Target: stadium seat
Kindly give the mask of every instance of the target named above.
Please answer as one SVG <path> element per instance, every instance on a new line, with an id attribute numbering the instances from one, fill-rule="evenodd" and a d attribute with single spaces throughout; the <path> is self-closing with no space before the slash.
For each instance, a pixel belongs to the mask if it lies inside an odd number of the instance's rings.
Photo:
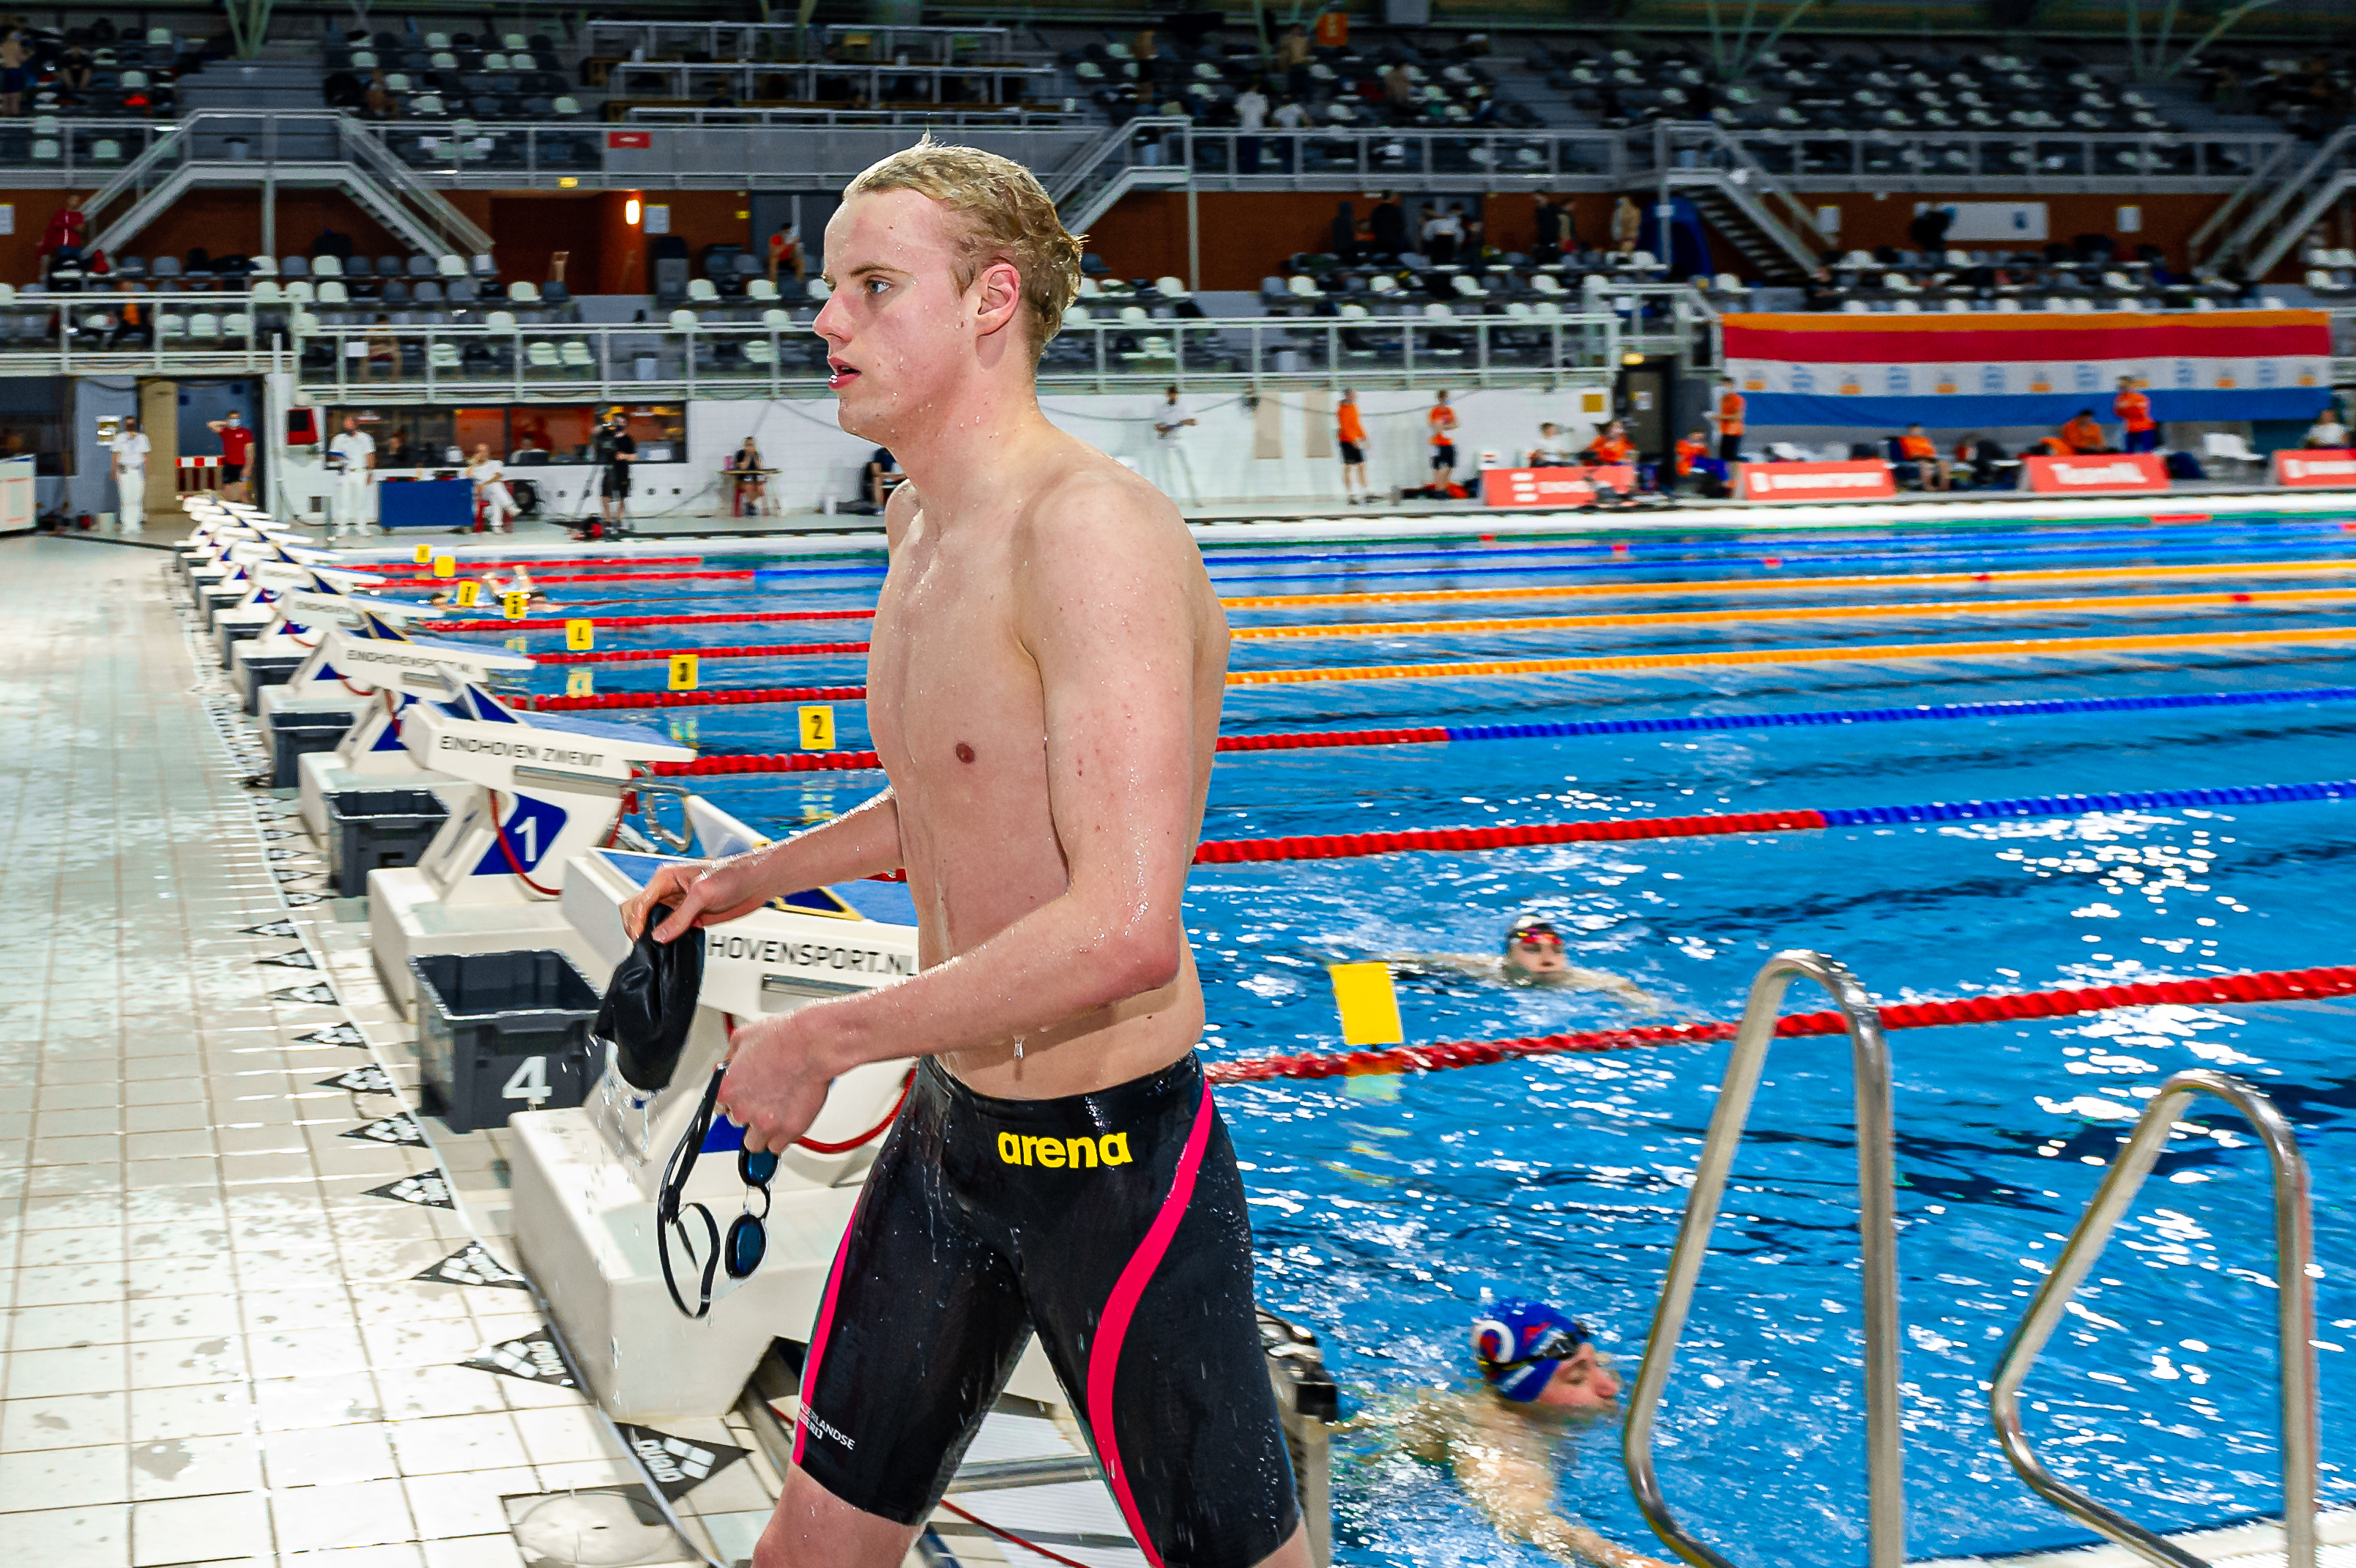
<path id="1" fill-rule="evenodd" d="M 517 281 L 508 285 L 507 297 L 513 305 L 534 306 L 541 304 L 541 295 L 537 285 L 528 281 Z"/>
<path id="2" fill-rule="evenodd" d="M 588 343 L 580 339 L 567 339 L 562 342 L 560 349 L 560 356 L 562 365 L 569 369 L 592 369 L 596 362 Z"/>

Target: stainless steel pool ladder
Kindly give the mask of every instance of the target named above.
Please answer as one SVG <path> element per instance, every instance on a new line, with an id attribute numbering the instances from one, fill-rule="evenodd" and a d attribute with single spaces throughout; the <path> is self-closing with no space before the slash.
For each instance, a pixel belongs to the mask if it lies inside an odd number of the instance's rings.
<path id="1" fill-rule="evenodd" d="M 2161 1568 L 2210 1568 L 2205 1561 L 2054 1477 L 2035 1453 L 2022 1427 L 2019 1395 L 2022 1383 L 2158 1157 L 2188 1103 L 2203 1093 L 2226 1101 L 2255 1130 L 2272 1165 L 2281 1392 L 2279 1418 L 2286 1568 L 2316 1568 L 2318 1380 L 2309 1180 L 2291 1125 L 2263 1091 L 2228 1074 L 2196 1069 L 2170 1076 L 2147 1107 L 1999 1357 L 1988 1395 L 1998 1444 L 2022 1481 L 2058 1509 Z"/>
<path id="2" fill-rule="evenodd" d="M 1661 1540 L 1695 1568 L 1735 1568 L 1730 1561 L 1685 1530 L 1673 1516 L 1661 1492 L 1654 1465 L 1653 1440 L 1658 1402 L 1669 1377 L 1728 1177 L 1759 1082 L 1784 993 L 1794 977 L 1805 975 L 1829 991 L 1851 1041 L 1855 1084 L 1863 1298 L 1866 1337 L 1867 1461 L 1870 1568 L 1903 1568 L 1904 1502 L 1900 1403 L 1899 1295 L 1896 1266 L 1890 1064 L 1877 1009 L 1849 970 L 1826 955 L 1797 950 L 1776 954 L 1755 976 L 1728 1062 L 1625 1420 L 1622 1455 L 1636 1504 Z"/>

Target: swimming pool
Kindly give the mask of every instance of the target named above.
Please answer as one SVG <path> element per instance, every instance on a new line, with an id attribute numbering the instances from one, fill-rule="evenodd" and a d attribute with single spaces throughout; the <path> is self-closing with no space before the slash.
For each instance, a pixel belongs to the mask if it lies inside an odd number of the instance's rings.
<path id="1" fill-rule="evenodd" d="M 1228 596 L 1514 589 L 1530 599 L 1238 608 L 1237 627 L 1723 609 L 1744 602 L 1835 608 L 1824 618 L 1237 642 L 1239 671 L 1791 649 L 1791 661 L 1237 687 L 1226 703 L 1230 734 L 1763 713 L 2356 687 L 2356 640 L 1815 660 L 1826 650 L 2336 628 L 2345 603 L 2261 599 L 2286 587 L 2356 587 L 2356 542 L 2334 517 L 2288 521 L 1891 531 L 1830 537 L 1657 532 L 1590 541 L 1216 550 L 1212 571 Z M 1574 961 L 1626 974 L 1663 1002 L 1656 1020 L 1733 1017 L 1758 962 L 1787 945 L 1836 954 L 1887 1001 L 2343 961 L 2355 803 L 2303 802 L 1197 868 L 1188 904 L 1219 1058 L 1339 1045 L 1324 963 L 1395 954 L 1491 952 L 1513 914 L 1543 912 L 1568 934 Z M 1255 1203 L 1265 1300 L 1322 1333 L 1334 1373 L 1358 1401 L 1463 1375 L 1463 1329 L 1483 1293 L 1547 1294 L 1587 1316 L 1628 1360 L 1642 1344 L 1725 1047 L 1681 1047 L 1519 1061 L 1398 1079 L 1241 1084 L 1220 1091 Z M 2019 1486 L 1989 1439 L 1982 1381 L 2142 1097 L 2179 1067 L 2221 1066 L 2265 1088 L 2297 1124 L 2316 1178 L 2327 1502 L 2348 1503 L 2351 1424 L 2336 1376 L 2356 1309 L 2338 1268 L 2356 1188 L 2347 1166 L 2356 1008 L 2330 1004 L 2136 1011 L 1893 1035 L 1912 1554 L 2003 1551 L 2087 1538 Z M 2356 701 L 2332 695 L 2269 704 L 1501 740 L 1231 755 L 1214 772 L 1206 838 L 2343 779 L 2356 774 Z M 1660 1423 L 1663 1486 L 1686 1524 L 1745 1564 L 1863 1561 L 1862 1397 L 1847 1046 L 1836 1037 L 1776 1044 Z M 2276 1508 L 2270 1229 L 2264 1156 L 2230 1116 L 2203 1108 L 2161 1165 L 2028 1387 L 2029 1429 L 2061 1476 L 2158 1528 L 2207 1523 Z M 1349 1563 L 1503 1563 L 1537 1555 L 1500 1542 L 1440 1474 L 1348 1443 L 1337 1456 L 1338 1553 Z M 876 563 L 783 561 L 751 581 L 557 586 L 597 615 L 858 607 L 872 603 Z M 1427 970 L 1399 982 L 1410 1040 L 1483 1038 L 1609 1026 L 1636 1015 L 1606 996 L 1505 990 Z M 848 807 L 879 782 L 857 772 L 699 779 L 714 802 L 772 831 Z M 2292 563 L 2346 564 L 2349 573 L 1811 587 L 1821 575 Z M 1564 1498 L 1616 1540 L 1651 1548 L 1621 1476 L 1613 1427 L 1576 1439 Z M 600 649 L 864 639 L 857 621 L 600 629 Z M 709 753 L 792 749 L 790 705 L 608 714 L 685 725 Z M 707 660 L 707 685 L 857 684 L 862 658 Z M 1977 614 L 1904 610 L 1907 603 L 2220 593 L 2250 601 Z M 661 664 L 593 666 L 598 693 L 659 689 Z M 1544 588 L 1598 584 L 1649 589 L 1624 601 L 1538 598 Z M 841 747 L 867 743 L 854 703 L 839 705 Z M 1693 583 L 1777 583 L 1770 595 Z"/>

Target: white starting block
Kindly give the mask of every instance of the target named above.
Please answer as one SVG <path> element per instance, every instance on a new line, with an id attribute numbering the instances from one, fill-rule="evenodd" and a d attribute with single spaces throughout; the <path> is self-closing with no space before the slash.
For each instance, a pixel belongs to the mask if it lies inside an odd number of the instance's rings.
<path id="1" fill-rule="evenodd" d="M 809 1341 L 836 1249 L 882 1137 L 862 1138 L 887 1122 L 913 1064 L 905 1060 L 868 1064 L 837 1079 L 807 1139 L 858 1146 L 826 1155 L 798 1148 L 782 1156 L 768 1206 L 766 1258 L 756 1271 L 697 1322 L 672 1304 L 657 1251 L 655 1205 L 668 1157 L 685 1131 L 724 1047 L 726 1017 L 743 1023 L 914 974 L 916 965 L 916 913 L 903 885 L 865 882 L 808 891 L 704 932 L 704 975 L 696 1025 L 669 1087 L 643 1095 L 611 1069 L 583 1108 L 512 1114 L 513 1230 L 521 1262 L 575 1348 L 592 1396 L 618 1419 L 635 1422 L 722 1414 L 733 1405 L 774 1337 Z M 628 950 L 618 911 L 669 858 L 597 849 L 573 863 L 563 897 L 564 910 L 598 958 L 587 972 L 603 982 Z M 706 1205 L 723 1226 L 744 1203 L 734 1161 L 738 1130 L 716 1126 L 685 1196 Z M 707 854 L 762 842 L 748 830 L 691 798 L 700 846 Z M 1048 1402 L 1063 1396 L 1035 1343 L 1018 1365 L 1010 1391 Z"/>
<path id="2" fill-rule="evenodd" d="M 210 618 L 221 662 L 237 684 L 237 650 L 252 639 L 282 634 L 289 620 L 284 596 L 296 589 L 321 589 L 346 594 L 372 585 L 367 575 L 336 570 L 322 564 L 327 558 L 321 553 L 273 544 L 238 547 L 242 551 L 261 551 L 260 557 L 242 561 L 252 585 L 249 593 L 235 603 L 216 608 Z M 281 643 L 275 650 L 280 657 L 308 650 Z M 310 629 L 299 620 L 294 624 L 297 636 Z"/>
<path id="3" fill-rule="evenodd" d="M 260 693 L 265 687 L 287 682 L 307 663 L 330 627 L 358 628 L 370 612 L 392 626 L 432 612 L 407 602 L 362 597 L 348 590 L 348 581 L 358 575 L 320 568 L 284 565 L 263 568 L 265 585 L 273 596 L 274 620 L 262 625 L 255 636 L 230 643 L 228 665 L 232 685 L 241 693 L 248 713 L 258 712 Z M 294 583 L 291 575 L 302 571 L 309 582 Z M 283 574 L 286 585 L 271 585 Z"/>
<path id="4" fill-rule="evenodd" d="M 421 699 L 446 697 L 453 686 L 475 684 L 495 672 L 528 671 L 534 663 L 528 656 L 480 644 L 410 637 L 386 618 L 385 606 L 370 603 L 361 607 L 352 625 L 334 625 L 323 633 L 316 653 L 289 682 L 280 706 L 313 702 L 349 713 L 353 723 L 332 751 L 305 752 L 295 760 L 301 818 L 323 849 L 328 841 L 328 802 L 335 794 L 363 789 L 431 789 L 455 812 L 475 786 L 453 774 L 423 767 L 402 741 L 402 718 Z M 402 606 L 403 617 L 434 613 Z"/>
<path id="5" fill-rule="evenodd" d="M 372 950 L 388 993 L 408 1016 L 415 1013 L 414 983 L 407 961 L 417 956 L 546 949 L 565 951 L 592 976 L 603 976 L 596 953 L 564 918 L 558 899 L 579 857 L 611 838 L 627 787 L 653 762 L 691 760 L 693 750 L 637 726 L 577 720 L 568 715 L 509 712 L 481 687 L 453 682 L 450 699 L 415 701 L 399 715 L 401 740 L 420 767 L 472 784 L 452 807 L 452 813 L 417 866 L 372 870 L 367 877 Z M 430 645 L 386 644 L 378 657 L 431 660 Z"/>

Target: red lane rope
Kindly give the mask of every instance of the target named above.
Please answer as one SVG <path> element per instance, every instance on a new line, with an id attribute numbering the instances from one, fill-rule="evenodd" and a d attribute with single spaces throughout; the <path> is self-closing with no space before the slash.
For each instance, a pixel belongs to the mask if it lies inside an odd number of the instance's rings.
<path id="1" fill-rule="evenodd" d="M 944 1497 L 938 1506 L 967 1521 L 1066 1568 L 1089 1568 L 1089 1566 L 1035 1543 L 1012 1531 L 997 1525 L 974 1514 Z"/>
<path id="2" fill-rule="evenodd" d="M 828 752 L 702 756 L 691 762 L 655 764 L 658 776 L 688 777 L 875 769 L 880 766 L 878 754 L 871 749 Z M 1394 744 L 1445 743 L 1449 738 L 1445 729 L 1427 729 L 1345 732 L 1314 732 L 1219 737 L 1215 749 L 1220 753 L 1265 750 Z M 720 700 L 740 703 L 824 699 L 830 695 L 845 701 L 864 696 L 864 688 L 782 688 L 728 693 Z M 689 705 L 656 700 L 668 697 L 692 697 L 702 693 L 621 693 L 610 707 L 642 707 Z M 599 699 L 566 699 L 566 705 L 597 706 Z"/>
<path id="3" fill-rule="evenodd" d="M 444 631 L 527 629 L 563 629 L 570 619 L 585 619 L 597 628 L 635 628 L 652 627 L 819 621 L 873 618 L 873 609 L 820 610 L 509 619 L 494 617 L 421 622 L 426 629 Z M 675 653 L 694 653 L 712 658 L 712 650 L 694 648 L 634 650 L 637 657 L 664 660 Z"/>
<path id="4" fill-rule="evenodd" d="M 584 567 L 700 566 L 705 558 L 698 555 L 661 557 L 582 557 L 502 561 L 468 559 L 459 563 L 470 572 L 481 569 L 550 569 L 563 570 Z M 412 562 L 358 563 L 340 568 L 382 574 L 416 573 L 417 565 Z"/>
<path id="5" fill-rule="evenodd" d="M 700 757 L 686 763 L 655 763 L 654 770 L 657 777 L 703 777 L 752 773 L 763 774 L 872 769 L 881 768 L 878 754 L 871 750 L 739 757 L 726 756 Z"/>
<path id="6" fill-rule="evenodd" d="M 1290 836 L 1267 839 L 1203 842 L 1195 852 L 1195 865 L 1343 858 L 1415 851 L 1469 851 L 1593 841 L 1690 837 L 1820 830 L 1829 825 L 1822 812 L 1811 809 L 1704 815 L 1454 829 L 1408 830 L 1401 832 Z"/>
<path id="7" fill-rule="evenodd" d="M 2196 1005 L 2303 1000 L 2356 995 L 2356 965 L 1975 996 L 1955 1001 L 1896 1004 L 1877 1009 L 1883 1028 L 1893 1030 L 2065 1016 L 2161 1004 Z M 1206 1078 L 1215 1084 L 1443 1070 L 1526 1058 L 1731 1040 L 1738 1026 L 1722 1021 L 1694 1024 L 1365 1050 L 1243 1058 L 1205 1064 Z M 1828 1011 L 1779 1017 L 1773 1033 L 1779 1037 L 1837 1035 L 1847 1027 L 1841 1014 Z"/>
<path id="8" fill-rule="evenodd" d="M 701 660 L 755 658 L 789 658 L 868 651 L 870 644 L 863 642 L 803 643 L 726 647 L 716 649 L 634 650 L 572 652 L 552 652 L 534 656 L 537 662 L 545 665 L 601 664 L 665 662 L 678 654 L 692 654 Z M 562 623 L 518 621 L 483 623 L 476 628 L 510 626 L 552 628 Z"/>
<path id="9" fill-rule="evenodd" d="M 792 702 L 863 701 L 868 693 L 865 686 L 811 686 L 680 692 L 633 692 L 574 697 L 545 695 L 522 700 L 519 704 L 533 711 L 552 712 L 655 708 Z M 772 768 L 718 769 L 727 771 L 765 771 L 784 770 Z"/>
<path id="10" fill-rule="evenodd" d="M 751 570 L 712 570 L 644 573 L 629 572 L 609 573 L 565 573 L 559 571 L 552 575 L 533 575 L 533 584 L 646 583 L 704 580 L 748 580 L 758 575 Z M 425 575 L 383 579 L 387 587 L 437 585 L 452 581 Z M 484 569 L 494 571 L 501 569 L 494 566 Z"/>

